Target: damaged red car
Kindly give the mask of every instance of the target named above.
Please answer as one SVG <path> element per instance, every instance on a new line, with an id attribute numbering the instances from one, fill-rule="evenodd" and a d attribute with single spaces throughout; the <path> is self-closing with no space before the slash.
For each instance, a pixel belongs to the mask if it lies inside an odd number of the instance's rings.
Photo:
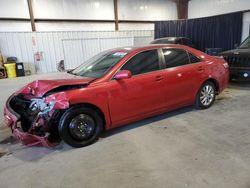
<path id="1" fill-rule="evenodd" d="M 124 125 L 128 123 L 182 107 L 194 104 L 197 108 L 204 109 L 208 108 L 213 104 L 216 95 L 223 91 L 227 86 L 229 78 L 228 65 L 223 58 L 209 56 L 188 46 L 165 44 L 140 47 L 123 48 L 106 51 L 95 56 L 75 69 L 67 73 L 59 74 L 57 79 L 34 81 L 15 93 L 8 100 L 4 112 L 5 119 L 7 124 L 11 129 L 15 138 L 19 139 L 23 143 L 29 145 L 35 145 L 52 146 L 60 142 L 61 139 L 73 147 L 82 147 L 90 144 L 94 142 L 102 131 L 107 130 Z"/>

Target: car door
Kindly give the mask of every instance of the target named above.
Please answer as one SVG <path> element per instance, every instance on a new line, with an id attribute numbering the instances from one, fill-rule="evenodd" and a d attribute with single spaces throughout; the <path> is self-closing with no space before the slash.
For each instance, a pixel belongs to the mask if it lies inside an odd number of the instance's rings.
<path id="1" fill-rule="evenodd" d="M 165 106 L 165 100 L 162 94 L 164 90 L 164 86 L 165 76 L 161 70 L 162 66 L 157 49 L 150 50 L 141 52 L 133 57 L 124 64 L 121 68 L 121 70 L 128 70 L 132 72 L 132 77 L 128 79 L 118 80 L 112 80 L 108 83 L 109 101 L 108 99 L 112 125 L 116 126 L 134 119 L 139 119 L 149 113 L 156 111 Z"/>
<path id="2" fill-rule="evenodd" d="M 198 85 L 199 79 L 197 76 L 197 73 L 196 66 L 190 63 L 189 55 L 188 54 L 185 50 L 178 48 L 164 48 L 166 49 L 162 49 L 163 56 L 165 61 L 165 65 L 166 67 L 164 72 L 165 76 L 166 92 L 165 90 L 166 96 L 165 94 L 166 100 L 166 106 L 169 108 L 174 108 L 180 106 L 181 106 L 192 103 L 195 96 L 196 90 Z"/>

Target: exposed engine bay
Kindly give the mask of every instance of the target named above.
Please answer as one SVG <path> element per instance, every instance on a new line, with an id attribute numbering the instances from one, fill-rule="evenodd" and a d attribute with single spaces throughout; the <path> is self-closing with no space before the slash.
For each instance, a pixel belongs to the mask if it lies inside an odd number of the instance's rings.
<path id="1" fill-rule="evenodd" d="M 94 79 L 92 78 L 84 79 L 80 77 L 74 76 L 67 74 L 62 74 L 62 77 L 70 79 L 42 80 L 36 80 L 30 83 L 22 88 L 11 96 L 9 98 L 6 103 L 4 110 L 4 114 L 7 126 L 11 128 L 13 136 L 18 140 L 20 140 L 23 144 L 31 146 L 45 146 L 50 147 L 60 142 L 61 139 L 59 135 L 58 128 L 59 122 L 61 117 L 65 110 L 69 108 L 70 100 L 68 95 L 67 95 L 70 91 L 84 88 Z"/>
<path id="2" fill-rule="evenodd" d="M 60 118 L 63 112 L 69 105 L 62 92 L 56 99 L 52 97 L 39 97 L 35 97 L 29 94 L 19 94 L 15 96 L 10 100 L 9 105 L 14 111 L 20 115 L 20 118 L 17 123 L 16 128 L 23 132 L 34 136 L 33 140 L 31 144 L 34 145 L 45 145 L 40 142 L 42 138 L 42 140 L 47 143 L 47 146 L 51 146 L 61 141 L 58 133 L 58 129 L 57 129 Z"/>

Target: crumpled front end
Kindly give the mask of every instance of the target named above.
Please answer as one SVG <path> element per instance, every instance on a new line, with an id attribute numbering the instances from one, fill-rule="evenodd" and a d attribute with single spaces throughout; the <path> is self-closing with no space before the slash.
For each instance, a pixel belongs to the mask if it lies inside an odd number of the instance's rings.
<path id="1" fill-rule="evenodd" d="M 20 93 L 13 95 L 7 100 L 6 105 L 4 110 L 4 114 L 6 123 L 11 129 L 14 137 L 19 140 L 24 144 L 30 146 L 45 146 L 50 147 L 56 145 L 60 140 L 58 132 L 58 125 L 60 117 L 65 109 L 69 107 L 69 103 L 64 92 L 59 92 L 46 97 L 39 97 L 29 94 Z"/>

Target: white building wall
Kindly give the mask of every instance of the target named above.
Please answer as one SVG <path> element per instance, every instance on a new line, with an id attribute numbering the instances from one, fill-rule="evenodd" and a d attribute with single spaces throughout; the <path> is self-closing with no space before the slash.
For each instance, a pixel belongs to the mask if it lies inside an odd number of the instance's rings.
<path id="1" fill-rule="evenodd" d="M 248 37 L 250 33 L 250 12 L 247 12 L 243 14 L 243 21 L 242 36 L 242 41 L 246 39 L 246 37 Z"/>
<path id="2" fill-rule="evenodd" d="M 63 19 L 87 19 L 108 20 L 113 20 L 114 17 L 113 0 L 100 0 L 96 1 L 90 0 L 33 0 L 34 17 L 37 18 L 42 18 Z"/>
<path id="3" fill-rule="evenodd" d="M 17 57 L 19 62 L 24 62 L 25 68 L 30 70 L 34 73 L 44 73 L 57 71 L 57 63 L 64 59 L 66 68 L 69 69 L 74 68 L 82 63 L 94 55 L 104 50 L 120 47 L 138 45 L 145 45 L 154 39 L 154 30 L 142 30 L 140 31 L 79 31 L 57 32 L 0 32 L 0 49 L 2 54 L 6 57 L 13 56 Z"/>
<path id="4" fill-rule="evenodd" d="M 91 0 L 52 0 L 34 0 L 34 18 L 44 18 L 67 19 L 86 19 L 109 20 L 114 20 L 114 9 L 113 0 L 99 0 L 95 1 Z M 148 0 L 118 0 L 118 18 L 121 20 L 169 20 L 177 18 L 177 11 L 176 2 L 169 0 L 156 0 L 152 1 Z"/>
<path id="5" fill-rule="evenodd" d="M 115 28 L 115 24 L 113 23 L 88 23 L 70 22 L 38 22 L 37 21 L 36 26 L 37 31 L 113 31 Z"/>
<path id="6" fill-rule="evenodd" d="M 37 21 L 36 26 L 37 31 L 114 31 L 115 27 L 115 23 L 81 23 L 61 22 L 38 22 Z M 120 31 L 131 30 L 154 30 L 154 23 L 119 23 L 119 29 Z M 23 31 L 22 29 L 26 29 L 25 31 L 30 31 L 30 22 L 26 28 L 27 25 L 22 26 L 24 27 L 16 28 L 16 29 L 20 29 L 17 31 Z M 11 29 L 16 27 L 12 27 L 9 25 L 6 27 L 2 27 L 5 28 L 9 28 L 8 31 L 12 31 Z M 1 30 L 1 21 L 0 23 L 0 31 L 4 31 L 6 30 Z"/>
<path id="7" fill-rule="evenodd" d="M 211 16 L 223 14 L 233 12 L 245 10 L 250 10 L 250 0 L 191 0 L 190 2 L 189 0 L 188 11 L 188 18 L 195 18 Z"/>
<path id="8" fill-rule="evenodd" d="M 0 17 L 9 18 L 29 18 L 29 12 L 27 2 L 27 0 L 0 0 Z"/>
<path id="9" fill-rule="evenodd" d="M 123 31 L 124 30 L 154 30 L 154 23 L 119 23 L 119 30 Z"/>
<path id="10" fill-rule="evenodd" d="M 9 21 L 5 20 L 7 21 L 0 21 L 0 32 L 3 31 L 7 31 L 5 32 L 12 31 L 31 31 L 31 23 L 28 21 Z"/>
<path id="11" fill-rule="evenodd" d="M 119 0 L 118 3 L 118 16 L 120 20 L 158 20 L 156 21 L 165 20 L 173 20 L 177 19 L 177 6 L 175 2 L 174 1 L 166 0 L 152 0 L 154 1 L 146 0 Z"/>
<path id="12" fill-rule="evenodd" d="M 27 0 L 0 0 L 0 17 L 3 18 L 24 18 L 29 19 L 29 13 L 28 9 Z M 9 21 L 5 20 L 7 21 L 0 21 L 0 31 L 31 31 L 31 27 L 30 22 L 18 21 Z"/>
<path id="13" fill-rule="evenodd" d="M 34 17 L 39 19 L 76 19 L 99 20 L 114 20 L 114 10 L 113 0 L 37 0 L 33 0 Z M 166 20 L 177 19 L 177 12 L 176 3 L 170 0 L 156 0 L 152 1 L 148 0 L 118 0 L 118 16 L 120 20 Z M 98 23 L 62 22 L 36 22 L 36 30 L 41 31 L 115 31 L 115 23 Z M 0 13 L 0 17 L 21 18 L 29 18 L 29 14 L 27 0 L 0 0 L 0 5 L 1 9 Z M 31 27 L 29 22 L 19 21 L 0 21 L 0 31 L 31 31 Z M 141 24 L 127 23 L 119 23 L 120 27 L 120 30 L 144 30 L 153 29 L 153 24 L 149 24 L 145 23 Z"/>

